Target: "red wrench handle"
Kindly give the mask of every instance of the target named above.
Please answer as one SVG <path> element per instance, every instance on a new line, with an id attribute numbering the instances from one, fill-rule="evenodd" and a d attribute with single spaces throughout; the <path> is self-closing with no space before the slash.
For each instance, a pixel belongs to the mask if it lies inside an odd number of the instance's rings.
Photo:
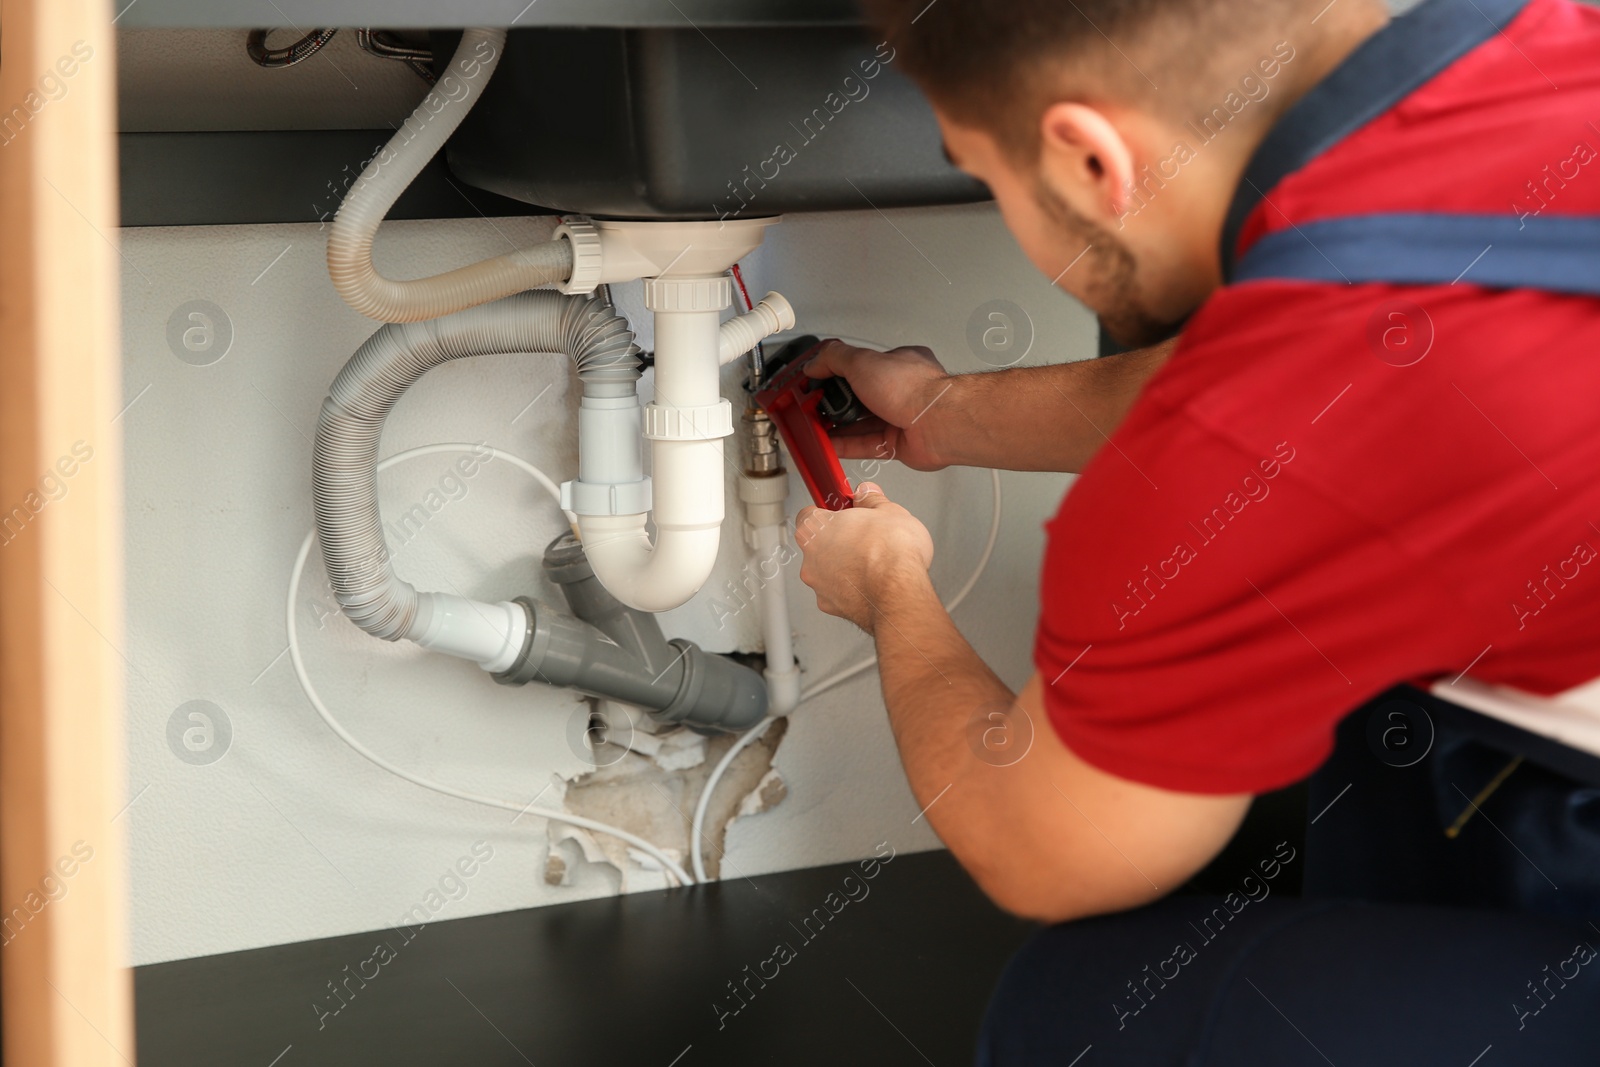
<path id="1" fill-rule="evenodd" d="M 819 392 L 801 393 L 785 390 L 766 409 L 781 435 L 815 504 L 827 510 L 837 511 L 852 507 L 853 492 L 825 425 L 815 409 L 821 396 Z"/>
<path id="2" fill-rule="evenodd" d="M 821 383 L 805 374 L 804 367 L 822 346 L 813 336 L 791 342 L 766 385 L 755 393 L 755 399 L 775 424 L 815 504 L 826 510 L 838 511 L 853 506 L 853 492 L 829 435 L 833 423 L 820 408 L 825 396 Z M 808 346 L 796 356 L 794 350 L 803 345 Z"/>

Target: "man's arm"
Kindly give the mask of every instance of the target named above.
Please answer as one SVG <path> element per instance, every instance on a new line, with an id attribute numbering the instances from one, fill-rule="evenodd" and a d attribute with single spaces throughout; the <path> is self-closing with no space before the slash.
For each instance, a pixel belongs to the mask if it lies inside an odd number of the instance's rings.
<path id="1" fill-rule="evenodd" d="M 846 428 L 835 440 L 841 458 L 898 459 L 919 470 L 958 465 L 1041 471 L 1079 472 L 1123 419 L 1146 382 L 1167 359 L 1177 344 L 1175 339 L 1153 347 L 1099 359 L 961 375 L 947 375 L 930 350 L 915 346 L 880 352 L 831 341 L 807 369 L 815 376 L 842 375 L 879 419 Z"/>
<path id="2" fill-rule="evenodd" d="M 1137 906 L 1174 890 L 1220 851 L 1232 836 L 1249 805 L 1249 795 L 1219 796 L 1176 793 L 1117 778 L 1080 761 L 1058 738 L 1043 709 L 1043 682 L 1036 674 L 1017 696 L 994 675 L 961 636 L 936 596 L 926 570 L 933 551 L 922 525 L 868 482 L 859 489 L 855 508 L 835 513 L 806 510 L 797 529 L 806 556 L 800 577 L 817 590 L 821 609 L 856 622 L 875 636 L 885 699 L 901 758 L 916 798 L 945 844 L 996 904 L 1020 915 L 1050 923 Z"/>

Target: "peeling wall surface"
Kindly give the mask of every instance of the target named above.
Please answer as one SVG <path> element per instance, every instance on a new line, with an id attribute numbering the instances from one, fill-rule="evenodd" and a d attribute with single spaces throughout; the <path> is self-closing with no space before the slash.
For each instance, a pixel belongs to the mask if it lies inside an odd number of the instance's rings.
<path id="1" fill-rule="evenodd" d="M 118 819 L 131 838 L 134 963 L 141 964 L 413 923 L 535 906 L 663 886 L 665 876 L 613 841 L 428 792 L 369 763 L 333 735 L 301 693 L 286 646 L 285 605 L 292 563 L 311 525 L 310 470 L 317 411 L 333 375 L 376 326 L 343 306 L 324 273 L 325 230 L 310 225 L 128 230 L 122 234 L 127 478 L 129 804 Z M 688 818 L 707 772 L 731 740 L 637 731 L 630 751 L 588 745 L 593 703 L 570 692 L 498 686 L 473 664 L 370 638 L 339 616 L 314 551 L 294 606 L 306 669 L 327 705 L 353 735 L 409 772 L 506 801 L 561 807 L 625 825 L 687 862 Z M 1088 357 L 1095 347 L 1092 317 L 1031 270 L 990 206 L 791 216 L 744 265 L 754 297 L 774 288 L 791 298 L 806 332 L 934 348 L 952 371 Z M 737 763 L 712 809 L 709 869 L 729 878 L 863 858 L 882 840 L 902 852 L 939 847 L 904 781 L 872 671 L 807 703 Z M 523 594 L 560 602 L 538 566 L 543 547 L 565 527 L 559 512 L 528 475 L 499 459 L 458 467 L 454 455 L 413 459 L 378 477 L 396 569 L 419 586 L 495 601 Z M 506 354 L 436 368 L 401 401 L 385 432 L 383 454 L 437 442 L 484 442 L 526 458 L 559 482 L 575 475 L 577 389 L 564 356 Z M 1061 476 L 1005 474 L 1003 534 L 985 577 L 955 619 L 980 652 L 1014 686 L 1028 676 L 1043 522 L 1067 485 Z M 970 574 L 989 528 L 989 475 L 969 468 L 924 475 L 889 463 L 872 475 L 928 524 L 938 547 L 933 579 L 948 594 Z M 378 267 L 394 278 L 435 273 L 541 239 L 548 219 L 481 220 L 387 224 L 378 243 Z M 715 651 L 760 651 L 756 608 L 741 608 L 748 558 L 729 463 L 729 517 L 715 578 L 696 599 L 661 618 L 664 630 Z M 865 636 L 821 612 L 788 565 L 797 650 L 808 684 L 869 654 Z M 993 353 L 980 341 L 998 308 L 1032 343 Z M 637 284 L 615 287 L 616 300 L 650 348 L 650 323 Z M 724 395 L 738 397 L 738 365 L 727 368 Z M 803 504 L 793 477 L 791 514 Z"/>

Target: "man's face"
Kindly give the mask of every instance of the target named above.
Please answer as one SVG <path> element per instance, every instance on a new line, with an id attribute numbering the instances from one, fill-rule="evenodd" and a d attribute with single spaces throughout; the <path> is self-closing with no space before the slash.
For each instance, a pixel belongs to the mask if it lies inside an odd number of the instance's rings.
<path id="1" fill-rule="evenodd" d="M 1115 219 L 1099 202 L 1104 194 L 1090 180 L 1049 183 L 1038 166 L 1017 163 L 988 131 L 956 122 L 936 108 L 947 153 L 955 166 L 989 186 L 1005 223 L 1031 262 L 1047 277 L 1100 316 L 1109 334 L 1122 345 L 1137 346 L 1160 340 L 1171 332 L 1171 324 L 1149 313 L 1141 296 L 1138 263 L 1129 246 L 1114 233 Z"/>

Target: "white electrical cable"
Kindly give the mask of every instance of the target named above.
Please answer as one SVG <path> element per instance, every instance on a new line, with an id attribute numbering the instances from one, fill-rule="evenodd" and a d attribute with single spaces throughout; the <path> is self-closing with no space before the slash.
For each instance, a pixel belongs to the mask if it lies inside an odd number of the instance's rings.
<path id="1" fill-rule="evenodd" d="M 708 881 L 703 858 L 704 824 L 708 807 L 716 786 L 738 754 L 761 737 L 776 718 L 767 718 L 746 732 L 728 750 L 714 767 L 696 803 L 691 826 L 690 857 L 696 877 L 702 883 Z M 974 589 L 990 561 L 998 539 L 1002 516 L 1002 490 L 999 470 L 991 470 L 992 500 L 992 518 L 986 541 L 974 570 L 965 583 L 944 606 L 947 613 L 955 610 Z M 878 660 L 874 655 L 836 673 L 801 691 L 800 704 L 872 668 Z"/>
<path id="2" fill-rule="evenodd" d="M 568 812 L 482 796 L 423 778 L 391 763 L 368 748 L 341 725 L 322 701 L 308 674 L 299 648 L 295 615 L 299 587 L 315 535 L 313 529 L 302 542 L 291 573 L 286 605 L 288 646 L 296 676 L 307 698 L 327 726 L 351 748 L 378 767 L 425 789 L 458 799 L 562 823 L 615 837 L 655 860 L 680 885 L 693 884 L 694 880 L 682 866 L 658 847 L 624 829 Z M 559 503 L 559 487 L 539 469 L 521 458 L 488 446 L 463 443 L 442 443 L 409 449 L 385 458 L 375 468 L 380 472 L 406 460 L 442 453 L 488 453 L 492 458 L 503 459 L 529 474 Z"/>
<path id="3" fill-rule="evenodd" d="M 727 750 L 709 775 L 696 804 L 691 827 L 690 858 L 696 878 L 701 884 L 709 881 L 703 858 L 704 844 L 704 822 L 711 797 L 721 778 L 738 754 L 761 737 L 777 718 L 767 718 L 747 731 Z"/>

